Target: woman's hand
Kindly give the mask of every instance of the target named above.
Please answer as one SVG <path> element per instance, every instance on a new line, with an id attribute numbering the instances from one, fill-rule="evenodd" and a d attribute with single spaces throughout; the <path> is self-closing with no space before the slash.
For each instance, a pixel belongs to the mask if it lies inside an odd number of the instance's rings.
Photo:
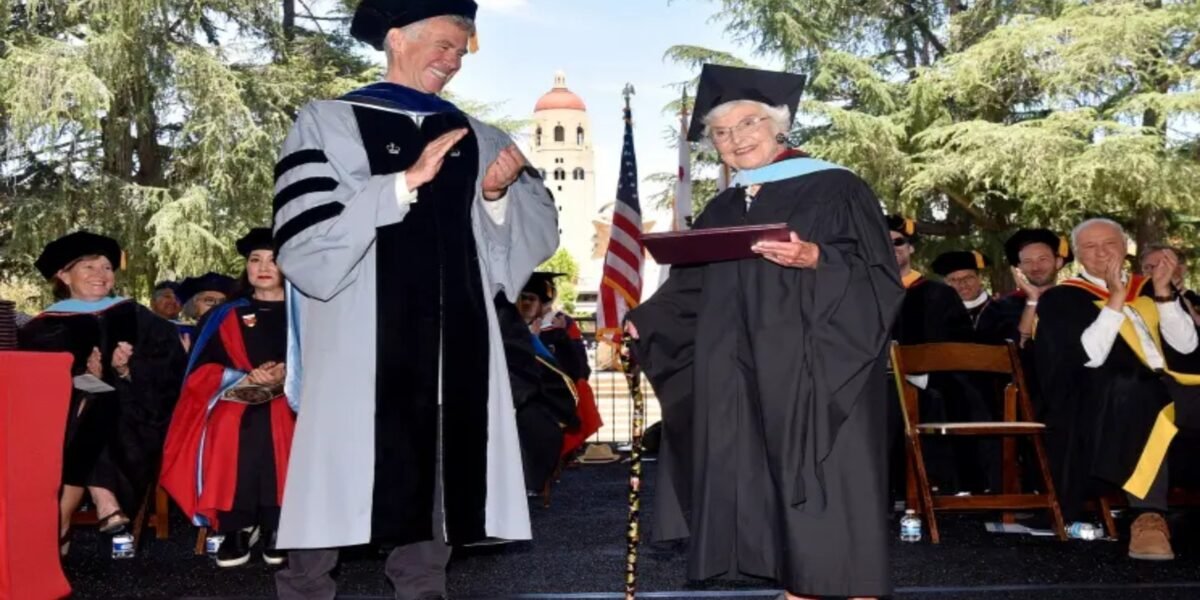
<path id="1" fill-rule="evenodd" d="M 87 373 L 97 378 L 103 378 L 102 363 L 102 357 L 98 348 L 94 347 L 87 361 L 86 368 Z"/>
<path id="2" fill-rule="evenodd" d="M 798 268 L 815 268 L 819 260 L 821 250 L 817 244 L 801 240 L 795 232 L 790 232 L 790 242 L 774 242 L 766 241 L 757 243 L 750 249 L 770 261 L 785 267 Z"/>
<path id="3" fill-rule="evenodd" d="M 285 363 L 267 362 L 252 370 L 245 379 L 248 383 L 261 386 L 270 386 L 279 384 L 284 380 L 286 373 Z"/>
<path id="4" fill-rule="evenodd" d="M 124 379 L 130 379 L 130 371 L 129 362 L 133 352 L 133 346 L 126 342 L 119 342 L 113 353 L 111 365 L 118 377 Z"/>

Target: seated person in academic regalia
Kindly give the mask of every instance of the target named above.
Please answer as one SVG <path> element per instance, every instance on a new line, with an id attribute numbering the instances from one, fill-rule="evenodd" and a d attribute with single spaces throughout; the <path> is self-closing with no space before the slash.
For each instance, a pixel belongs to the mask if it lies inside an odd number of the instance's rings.
<path id="1" fill-rule="evenodd" d="M 534 272 L 520 294 L 518 307 L 531 330 L 554 357 L 556 365 L 574 382 L 578 398 L 576 413 L 580 426 L 565 432 L 561 454 L 565 457 L 576 450 L 603 425 L 589 381 L 591 369 L 580 329 L 573 318 L 553 306 L 558 292 L 553 280 L 563 274 Z"/>
<path id="2" fill-rule="evenodd" d="M 184 279 L 180 284 L 178 293 L 179 301 L 183 303 L 182 315 L 191 322 L 196 323 L 211 309 L 223 303 L 233 294 L 236 283 L 234 279 L 225 275 L 209 272 L 203 275 Z"/>
<path id="3" fill-rule="evenodd" d="M 1014 315 L 1003 305 L 994 300 L 984 287 L 981 271 L 991 265 L 991 261 L 979 251 L 948 251 L 938 256 L 931 265 L 934 272 L 943 278 L 943 282 L 955 289 L 961 299 L 971 321 L 973 333 L 972 341 L 988 344 L 1002 344 L 1007 338 L 1009 331 L 1015 329 Z"/>
<path id="4" fill-rule="evenodd" d="M 1188 490 L 1200 490 L 1200 443 L 1200 434 L 1185 410 L 1185 414 L 1177 414 L 1177 423 L 1180 427 L 1179 435 L 1172 443 L 1169 455 L 1170 461 L 1170 481 L 1172 487 L 1181 487 Z M 1144 277 L 1150 277 L 1158 262 L 1169 256 L 1178 261 L 1172 280 L 1173 289 L 1191 318 L 1200 325 L 1200 294 L 1186 287 L 1185 279 L 1187 254 L 1178 248 L 1159 243 L 1151 243 L 1146 245 L 1139 255 L 1140 271 Z M 1181 359 L 1181 366 L 1177 369 L 1192 373 L 1200 373 L 1200 352 L 1195 352 Z"/>
<path id="5" fill-rule="evenodd" d="M 154 286 L 150 308 L 157 315 L 169 321 L 177 321 L 182 311 L 182 305 L 178 299 L 179 284 L 173 281 L 161 281 Z"/>
<path id="6" fill-rule="evenodd" d="M 19 339 L 22 350 L 71 352 L 75 357 L 72 375 L 76 376 L 64 449 L 63 489 L 60 504 L 61 530 L 65 542 L 71 518 L 88 491 L 96 508 L 101 532 L 114 534 L 128 525 L 152 485 L 164 435 L 177 397 L 186 357 L 173 326 L 133 300 L 112 296 L 116 270 L 122 267 L 122 252 L 116 240 L 81 230 L 49 243 L 34 264 L 52 284 L 57 301 L 19 330 Z"/>
<path id="7" fill-rule="evenodd" d="M 527 493 L 534 495 L 541 492 L 559 464 L 566 431 L 578 430 L 576 386 L 572 378 L 559 368 L 553 355 L 530 329 L 517 306 L 498 296 L 494 302 L 507 365 L 514 403 Z"/>
<path id="8" fill-rule="evenodd" d="M 150 307 L 155 314 L 173 323 L 179 332 L 181 341 L 186 351 L 190 351 L 191 343 L 194 336 L 194 324 L 179 321 L 183 311 L 183 306 L 179 299 L 179 283 L 172 281 L 161 281 L 155 285 L 152 295 Z"/>
<path id="9" fill-rule="evenodd" d="M 1019 343 L 1027 356 L 1032 349 L 1032 337 L 1036 322 L 1036 308 L 1041 294 L 1055 286 L 1060 272 L 1073 258 L 1068 240 L 1047 229 L 1041 228 L 1018 229 L 1005 243 L 1005 256 L 1011 268 L 1018 289 L 996 301 L 1019 315 L 1015 325 L 1015 332 L 1010 330 L 1005 334 Z M 1036 389 L 1032 375 L 1032 360 L 1025 362 L 1027 381 Z"/>
<path id="10" fill-rule="evenodd" d="M 961 299 L 971 321 L 973 334 L 972 342 L 984 344 L 1004 344 L 1007 339 L 1018 340 L 1016 332 L 1020 310 L 1014 310 L 1011 303 L 994 299 L 983 287 L 981 272 L 992 263 L 979 251 L 953 251 L 941 254 L 932 263 L 933 270 L 943 277 L 943 281 L 955 289 Z M 999 490 L 1001 482 L 1001 450 L 998 438 L 964 438 L 952 439 L 960 481 L 978 481 L 978 473 L 982 472 L 987 474 L 985 489 Z M 976 393 L 952 400 L 960 404 L 952 409 L 963 421 L 999 421 L 1004 417 L 999 398 L 1010 377 L 984 373 L 969 373 L 962 375 Z"/>
<path id="11" fill-rule="evenodd" d="M 892 331 L 892 339 L 903 345 L 944 342 L 971 342 L 973 335 L 971 319 L 958 293 L 948 285 L 928 279 L 912 268 L 912 255 L 918 240 L 914 221 L 898 216 L 889 216 L 888 222 L 895 255 L 906 291 L 900 312 Z M 969 409 L 983 403 L 966 377 L 953 373 L 909 375 L 909 381 L 920 390 L 920 421 L 932 422 L 982 420 L 978 411 Z M 955 455 L 950 440 L 933 438 L 924 442 L 927 468 L 932 485 L 943 493 L 953 489 L 984 489 L 989 485 L 973 459 L 970 466 L 957 465 L 962 458 Z M 891 486 L 895 494 L 904 488 L 904 453 L 899 401 L 894 385 L 889 385 L 891 469 Z M 960 481 L 960 475 L 966 476 L 968 480 Z"/>
<path id="12" fill-rule="evenodd" d="M 1187 270 L 1187 255 L 1178 248 L 1159 243 L 1152 243 L 1146 245 L 1139 255 L 1139 271 L 1145 277 L 1149 277 L 1158 261 L 1166 254 L 1170 254 L 1177 263 L 1171 282 L 1174 290 L 1179 296 L 1190 317 L 1200 326 L 1200 294 L 1193 290 L 1187 288 L 1184 280 Z"/>
<path id="13" fill-rule="evenodd" d="M 238 251 L 247 261 L 240 283 L 240 297 L 214 308 L 201 320 L 184 387 L 165 444 L 161 483 L 195 524 L 208 527 L 225 536 L 215 559 L 219 567 L 233 567 L 249 562 L 252 546 L 260 539 L 262 558 L 269 565 L 283 564 L 287 555 L 274 548 L 295 417 L 282 388 L 286 369 L 287 321 L 283 278 L 275 262 L 270 228 L 255 228 L 237 242 Z"/>
<path id="14" fill-rule="evenodd" d="M 1164 455 L 1174 435 L 1175 399 L 1194 395 L 1200 376 L 1182 374 L 1176 370 L 1183 357 L 1196 351 L 1198 340 L 1196 328 L 1170 287 L 1175 264 L 1173 256 L 1162 256 L 1149 278 L 1125 273 L 1123 267 L 1128 240 L 1120 225 L 1107 219 L 1091 219 L 1074 228 L 1071 241 L 1081 266 L 1080 274 L 1043 293 L 1039 298 L 1034 346 L 1045 411 L 1046 445 L 1063 514 L 1069 521 L 1080 517 L 1084 502 L 1107 490 L 1124 489 L 1137 516 L 1131 527 L 1129 554 L 1134 559 L 1161 560 L 1173 559 L 1166 520 L 1168 481 Z"/>
<path id="15" fill-rule="evenodd" d="M 1016 315 L 1016 319 L 1005 322 L 1013 328 L 1004 333 L 1006 339 L 1018 340 L 1028 390 L 1037 420 L 1042 420 L 1041 386 L 1038 381 L 1037 363 L 1034 359 L 1034 342 L 1032 337 L 1037 321 L 1037 307 L 1040 296 L 1057 284 L 1059 272 L 1074 259 L 1068 240 L 1045 228 L 1027 228 L 1018 230 L 1005 243 L 1005 252 L 1017 289 L 996 301 L 1007 313 Z M 1027 474 L 1034 475 L 1033 470 L 1027 470 Z"/>

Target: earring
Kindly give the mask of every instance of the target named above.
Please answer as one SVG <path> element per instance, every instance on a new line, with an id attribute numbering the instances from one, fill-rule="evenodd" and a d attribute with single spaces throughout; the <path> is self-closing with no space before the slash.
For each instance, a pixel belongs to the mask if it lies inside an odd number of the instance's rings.
<path id="1" fill-rule="evenodd" d="M 788 138 L 789 137 L 782 133 L 778 133 L 775 137 L 776 142 L 783 145 L 791 145 Z"/>

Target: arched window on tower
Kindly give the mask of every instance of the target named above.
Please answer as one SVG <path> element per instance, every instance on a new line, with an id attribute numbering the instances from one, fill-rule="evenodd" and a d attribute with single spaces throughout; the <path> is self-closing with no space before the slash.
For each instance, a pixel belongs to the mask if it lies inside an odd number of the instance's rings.
<path id="1" fill-rule="evenodd" d="M 573 180 L 585 180 L 585 170 L 581 167 L 576 167 L 573 171 Z"/>
<path id="2" fill-rule="evenodd" d="M 584 145 L 584 130 L 581 124 L 580 126 L 577 127 L 576 136 L 577 134 L 577 145 Z"/>
<path id="3" fill-rule="evenodd" d="M 535 146 L 540 146 L 542 137 L 542 129 L 540 125 L 536 128 L 535 135 Z"/>
<path id="4" fill-rule="evenodd" d="M 565 142 L 565 128 L 561 125 L 557 125 L 554 130 L 554 142 Z"/>
<path id="5" fill-rule="evenodd" d="M 565 170 L 561 168 L 556 168 L 554 172 L 554 180 L 566 180 L 566 175 Z"/>

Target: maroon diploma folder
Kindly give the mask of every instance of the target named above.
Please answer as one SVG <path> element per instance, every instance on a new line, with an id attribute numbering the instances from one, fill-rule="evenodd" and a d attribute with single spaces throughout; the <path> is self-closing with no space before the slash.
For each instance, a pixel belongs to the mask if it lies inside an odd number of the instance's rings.
<path id="1" fill-rule="evenodd" d="M 761 241 L 788 241 L 790 237 L 787 224 L 774 224 L 700 229 L 687 231 L 644 234 L 642 238 L 645 247 L 659 264 L 678 265 L 705 263 L 752 258 L 759 256 L 750 250 L 753 245 Z"/>

